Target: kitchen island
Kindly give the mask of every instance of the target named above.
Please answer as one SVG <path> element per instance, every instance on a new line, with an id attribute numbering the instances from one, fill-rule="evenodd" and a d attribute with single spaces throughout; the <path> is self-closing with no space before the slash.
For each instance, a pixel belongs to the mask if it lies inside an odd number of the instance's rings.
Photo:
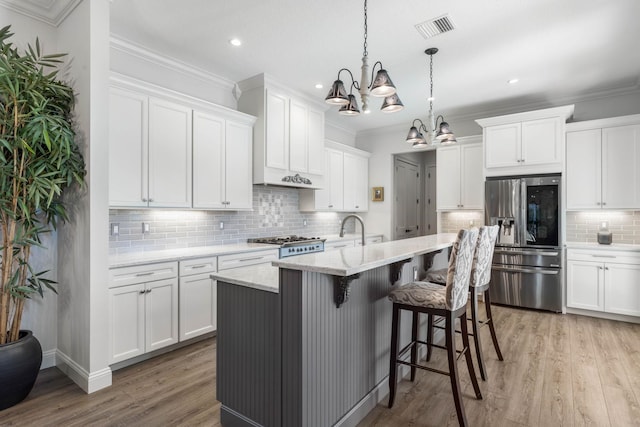
<path id="1" fill-rule="evenodd" d="M 429 268 L 440 268 L 447 264 L 447 250 L 455 239 L 455 234 L 434 235 L 280 259 L 271 263 L 213 273 L 212 277 L 218 280 L 217 398 L 221 403 L 221 423 L 226 426 L 307 426 L 356 425 L 387 393 L 388 359 L 391 328 L 391 304 L 386 297 L 392 286 L 412 281 L 415 274 L 421 278 Z M 401 334 L 408 343 L 410 332 L 407 321 Z"/>

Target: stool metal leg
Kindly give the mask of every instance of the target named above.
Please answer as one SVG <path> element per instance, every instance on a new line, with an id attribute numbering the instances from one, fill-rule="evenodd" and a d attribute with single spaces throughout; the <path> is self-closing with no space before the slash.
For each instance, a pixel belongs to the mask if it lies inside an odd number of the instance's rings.
<path id="1" fill-rule="evenodd" d="M 484 293 L 484 298 L 485 308 L 487 319 L 487 324 L 488 322 L 493 343 L 497 356 L 500 361 L 504 360 L 499 346 L 495 329 L 494 322 L 492 317 L 490 299 L 490 293 L 488 288 Z"/>
<path id="2" fill-rule="evenodd" d="M 472 357 L 470 351 L 466 313 L 466 310 L 460 318 L 462 338 L 467 366 L 471 380 L 477 399 L 482 399 L 482 395 L 479 386 L 475 373 L 473 365 Z"/>
<path id="3" fill-rule="evenodd" d="M 419 312 L 415 311 L 414 310 L 412 318 L 412 332 L 411 363 L 414 365 L 416 365 L 418 361 L 417 353 L 418 351 L 417 341 L 418 337 L 419 317 Z M 417 369 L 415 366 L 411 366 L 411 374 L 410 378 L 412 382 L 415 380 L 416 370 Z"/>
<path id="4" fill-rule="evenodd" d="M 396 362 L 398 353 L 400 320 L 399 318 L 400 310 L 397 304 L 393 303 L 392 322 L 392 332 L 390 354 L 389 386 L 389 400 L 388 407 L 391 408 L 393 407 L 397 383 L 397 366 Z"/>
<path id="5" fill-rule="evenodd" d="M 480 373 L 482 380 L 486 380 L 486 372 L 484 363 L 483 358 L 483 354 L 479 332 L 479 325 L 478 306 L 477 293 L 475 288 L 471 287 L 470 303 L 471 307 L 471 315 L 473 335 L 476 356 Z"/>

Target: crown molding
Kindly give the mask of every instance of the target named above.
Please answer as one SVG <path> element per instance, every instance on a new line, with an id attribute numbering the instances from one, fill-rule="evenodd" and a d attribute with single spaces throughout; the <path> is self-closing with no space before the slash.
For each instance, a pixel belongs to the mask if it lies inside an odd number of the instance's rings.
<path id="1" fill-rule="evenodd" d="M 0 5 L 6 8 L 31 18 L 45 23 L 57 28 L 82 0 L 0 0 Z"/>
<path id="2" fill-rule="evenodd" d="M 217 86 L 225 90 L 230 91 L 234 90 L 235 82 L 224 78 L 195 66 L 182 61 L 154 51 L 148 48 L 118 36 L 111 34 L 110 39 L 110 47 L 115 50 L 151 63 L 206 82 Z"/>

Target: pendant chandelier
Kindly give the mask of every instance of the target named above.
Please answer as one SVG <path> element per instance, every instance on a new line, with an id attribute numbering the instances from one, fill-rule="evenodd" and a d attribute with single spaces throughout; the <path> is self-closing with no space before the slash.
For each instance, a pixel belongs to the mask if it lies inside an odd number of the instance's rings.
<path id="1" fill-rule="evenodd" d="M 381 107 L 381 111 L 389 113 L 402 110 L 404 106 L 396 94 L 396 89 L 387 72 L 382 66 L 382 62 L 378 61 L 374 64 L 371 73 L 371 79 L 369 76 L 369 70 L 367 44 L 367 0 L 364 0 L 364 43 L 360 82 L 354 79 L 352 72 L 346 68 L 339 69 L 338 75 L 325 99 L 328 104 L 340 106 L 339 113 L 343 115 L 355 116 L 360 114 L 356 97 L 353 93 L 354 88 L 360 93 L 362 104 L 362 110 L 367 115 L 370 111 L 368 103 L 369 99 L 369 95 L 385 98 Z M 348 96 L 340 76 L 343 71 L 347 72 L 351 79 L 351 83 Z M 373 78 L 373 74 L 379 66 L 375 79 Z"/>
<path id="2" fill-rule="evenodd" d="M 429 127 L 423 123 L 420 119 L 415 119 L 413 122 L 405 142 L 413 144 L 413 148 L 420 148 L 438 144 L 438 143 L 443 145 L 450 144 L 457 142 L 453 133 L 449 127 L 449 125 L 444 119 L 442 115 L 435 117 L 433 111 L 433 56 L 438 52 L 438 48 L 430 48 L 425 50 L 425 54 L 429 55 L 430 59 L 430 95 L 428 99 L 429 103 L 429 110 L 427 123 Z"/>

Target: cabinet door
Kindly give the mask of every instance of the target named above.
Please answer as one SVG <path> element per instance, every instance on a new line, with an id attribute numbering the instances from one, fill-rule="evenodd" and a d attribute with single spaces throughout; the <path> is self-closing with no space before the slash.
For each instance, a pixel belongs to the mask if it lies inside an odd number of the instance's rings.
<path id="1" fill-rule="evenodd" d="M 334 210 L 338 211 L 343 209 L 344 205 L 344 159 L 343 152 L 336 150 L 329 149 L 328 152 L 329 175 L 328 180 L 329 196 L 329 202 L 327 206 L 330 210 Z"/>
<path id="2" fill-rule="evenodd" d="M 436 183 L 437 187 L 436 194 L 436 210 L 455 210 L 461 208 L 460 193 L 461 182 L 460 159 L 460 146 L 453 146 L 449 147 L 442 147 L 436 150 Z"/>
<path id="3" fill-rule="evenodd" d="M 484 185 L 482 165 L 482 144 L 475 145 L 460 145 L 460 203 L 462 208 L 480 210 L 484 209 Z"/>
<path id="4" fill-rule="evenodd" d="M 521 124 L 522 137 L 521 159 L 521 164 L 526 166 L 543 164 L 562 163 L 562 121 L 558 118 L 545 119 L 526 121 Z"/>
<path id="5" fill-rule="evenodd" d="M 146 283 L 145 304 L 145 351 L 150 352 L 158 349 L 178 342 L 178 278 L 163 280 Z"/>
<path id="6" fill-rule="evenodd" d="M 199 274 L 180 278 L 179 303 L 180 307 L 179 312 L 179 337 L 180 341 L 186 340 L 216 330 L 216 306 L 217 302 L 216 291 L 216 281 L 210 278 L 210 274 Z"/>
<path id="7" fill-rule="evenodd" d="M 308 129 L 308 174 L 324 175 L 324 164 L 321 159 L 324 157 L 324 112 L 309 108 L 307 117 Z"/>
<path id="8" fill-rule="evenodd" d="M 602 263 L 598 263 L 582 261 L 570 260 L 567 263 L 567 306 L 575 308 L 600 311 L 604 311 L 604 267 Z"/>
<path id="9" fill-rule="evenodd" d="M 308 172 L 309 161 L 308 154 L 308 125 L 307 108 L 305 104 L 292 99 L 290 102 L 290 117 L 289 154 L 289 170 L 305 174 Z"/>
<path id="10" fill-rule="evenodd" d="M 489 126 L 484 129 L 485 153 L 485 164 L 486 168 L 519 166 L 521 163 L 521 123 L 506 124 L 508 125 Z"/>
<path id="11" fill-rule="evenodd" d="M 136 93 L 112 88 L 110 92 L 109 105 L 109 143 L 109 206 L 141 207 L 147 206 L 148 176 L 147 170 L 148 148 L 148 97 Z"/>
<path id="12" fill-rule="evenodd" d="M 191 109 L 167 101 L 150 98 L 149 103 L 149 207 L 191 207 L 192 181 L 192 116 Z"/>
<path id="13" fill-rule="evenodd" d="M 266 111 L 265 124 L 266 136 L 265 147 L 266 153 L 265 158 L 266 166 L 286 170 L 288 169 L 289 161 L 288 157 L 289 147 L 289 98 L 267 89 L 266 92 Z"/>
<path id="14" fill-rule="evenodd" d="M 252 126 L 231 122 L 227 122 L 226 129 L 226 146 L 225 144 L 226 160 L 225 197 L 228 209 L 251 209 L 253 205 L 252 162 Z"/>
<path id="15" fill-rule="evenodd" d="M 602 207 L 609 209 L 619 209 L 640 208 L 640 125 L 634 125 L 602 129 Z"/>
<path id="16" fill-rule="evenodd" d="M 570 132 L 566 133 L 566 191 L 567 209 L 572 210 L 600 208 L 601 204 L 601 129 Z"/>
<path id="17" fill-rule="evenodd" d="M 224 195 L 225 183 L 225 120 L 217 117 L 199 112 L 194 112 L 193 119 L 193 208 L 209 208 L 218 209 L 226 207 Z"/>
<path id="18" fill-rule="evenodd" d="M 631 264 L 611 264 L 607 263 L 605 266 L 605 303 L 604 307 L 606 312 L 635 316 L 640 316 L 640 266 Z"/>
<path id="19" fill-rule="evenodd" d="M 344 191 L 343 195 L 345 211 L 368 211 L 368 158 L 350 153 L 345 152 L 343 157 L 344 163 Z"/>
<path id="20" fill-rule="evenodd" d="M 145 284 L 137 284 L 109 289 L 109 320 L 110 364 L 120 362 L 145 353 L 145 330 L 144 326 L 145 318 Z"/>

